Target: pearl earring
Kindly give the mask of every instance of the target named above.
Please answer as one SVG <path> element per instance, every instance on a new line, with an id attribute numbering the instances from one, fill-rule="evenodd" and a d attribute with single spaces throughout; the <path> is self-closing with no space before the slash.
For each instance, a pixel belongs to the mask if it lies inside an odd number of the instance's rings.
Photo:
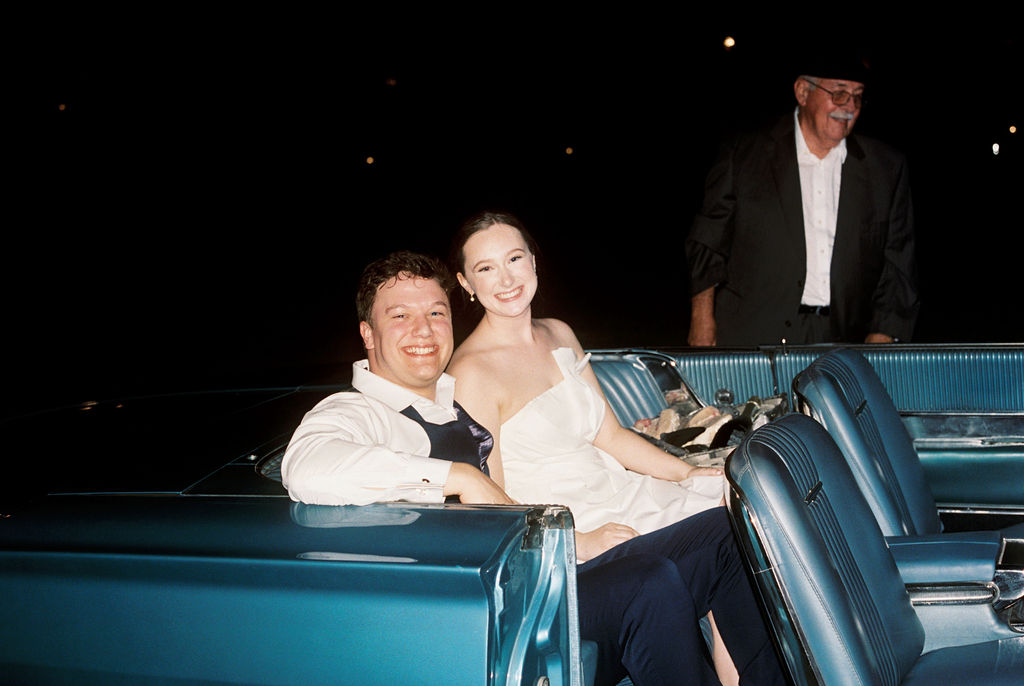
<path id="1" fill-rule="evenodd" d="M 471 293 L 470 302 L 475 302 L 475 293 Z"/>

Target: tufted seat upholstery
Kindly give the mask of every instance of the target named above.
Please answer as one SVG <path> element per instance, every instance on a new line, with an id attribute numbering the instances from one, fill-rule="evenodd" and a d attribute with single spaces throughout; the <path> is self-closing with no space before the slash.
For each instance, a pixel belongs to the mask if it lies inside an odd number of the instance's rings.
<path id="1" fill-rule="evenodd" d="M 681 387 L 683 382 L 670 357 L 656 353 L 607 352 L 595 351 L 591 353 L 590 363 L 617 418 L 623 426 L 632 426 L 638 419 L 655 417 L 667 407 L 664 392 Z M 659 371 L 657 377 L 652 369 Z"/>
<path id="2" fill-rule="evenodd" d="M 792 413 L 751 433 L 728 459 L 727 476 L 730 486 L 729 508 L 741 547 L 751 566 L 781 649 L 795 684 L 861 685 L 872 684 L 1020 684 L 1024 668 L 1024 636 L 939 649 L 922 654 L 925 635 L 885 540 L 851 471 L 829 434 L 815 420 Z"/>
<path id="3" fill-rule="evenodd" d="M 871 364 L 859 352 L 846 348 L 839 348 L 819 357 L 793 379 L 793 391 L 797 404 L 825 427 L 832 436 L 849 464 L 885 536 L 917 536 L 940 533 L 942 528 L 935 503 L 915 448 L 892 400 Z M 1018 524 L 1002 531 L 1006 538 L 1024 538 L 1024 524 Z"/>

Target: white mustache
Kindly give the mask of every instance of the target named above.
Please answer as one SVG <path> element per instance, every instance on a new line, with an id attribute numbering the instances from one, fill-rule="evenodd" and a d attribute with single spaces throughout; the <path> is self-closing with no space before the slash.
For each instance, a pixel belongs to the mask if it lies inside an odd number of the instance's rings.
<path id="1" fill-rule="evenodd" d="M 854 116 L 852 113 L 848 112 L 840 111 L 829 113 L 829 117 L 841 120 L 852 120 Z"/>

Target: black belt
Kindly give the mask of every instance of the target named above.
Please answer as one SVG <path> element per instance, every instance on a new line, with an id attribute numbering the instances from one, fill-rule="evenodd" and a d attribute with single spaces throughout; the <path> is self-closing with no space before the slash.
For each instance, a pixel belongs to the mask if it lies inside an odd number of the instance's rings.
<path id="1" fill-rule="evenodd" d="M 820 316 L 829 316 L 830 312 L 830 306 L 813 306 L 801 304 L 798 309 L 799 314 L 812 314 Z"/>

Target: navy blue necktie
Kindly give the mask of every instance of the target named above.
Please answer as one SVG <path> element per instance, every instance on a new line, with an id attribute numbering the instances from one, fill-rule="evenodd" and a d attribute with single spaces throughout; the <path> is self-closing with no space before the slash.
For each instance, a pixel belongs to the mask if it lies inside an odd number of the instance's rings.
<path id="1" fill-rule="evenodd" d="M 456 401 L 454 405 L 457 419 L 444 424 L 434 424 L 427 421 L 410 405 L 400 413 L 421 425 L 425 431 L 431 444 L 430 457 L 457 462 L 463 462 L 475 466 L 489 476 L 489 471 L 486 462 L 493 446 L 493 438 L 490 432 L 470 417 Z"/>

